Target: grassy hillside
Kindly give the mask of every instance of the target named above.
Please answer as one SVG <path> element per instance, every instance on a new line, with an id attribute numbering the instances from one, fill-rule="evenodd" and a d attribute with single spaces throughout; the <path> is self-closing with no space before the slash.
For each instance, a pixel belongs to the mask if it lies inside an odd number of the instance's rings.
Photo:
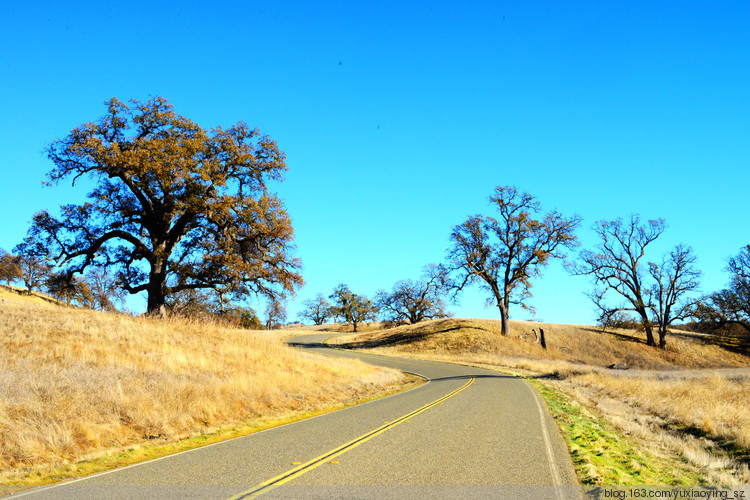
<path id="1" fill-rule="evenodd" d="M 491 360 L 523 359 L 602 366 L 625 363 L 630 369 L 656 369 L 750 367 L 750 358 L 746 355 L 730 351 L 703 339 L 701 335 L 678 332 L 669 336 L 666 350 L 655 349 L 645 344 L 645 335 L 632 330 L 609 330 L 602 332 L 601 328 L 593 326 L 548 324 L 512 320 L 509 336 L 500 336 L 500 321 L 448 318 L 383 330 L 369 331 L 350 338 L 334 340 L 354 348 L 390 348 L 404 352 L 471 355 L 479 359 L 484 356 Z M 540 327 L 545 331 L 547 350 L 535 341 L 534 329 L 539 334 Z"/>
<path id="2" fill-rule="evenodd" d="M 38 297 L 28 297 L 0 289 L 0 473 L 0 484 L 9 482 L 8 470 L 23 471 L 25 467 L 70 462 L 140 443 L 166 443 L 228 427 L 247 426 L 264 419 L 317 410 L 370 397 L 400 386 L 404 379 L 398 371 L 374 368 L 359 362 L 319 357 L 286 347 L 273 333 L 228 329 L 209 324 L 178 320 L 159 320 L 107 314 L 52 304 Z"/>
<path id="3" fill-rule="evenodd" d="M 746 484 L 750 482 L 750 419 L 747 403 L 750 399 L 750 358 L 733 344 L 731 350 L 718 346 L 715 338 L 675 331 L 669 338 L 666 351 L 646 346 L 643 333 L 624 330 L 602 332 L 599 327 L 512 322 L 510 336 L 500 336 L 500 321 L 455 319 L 443 319 L 389 329 L 339 337 L 330 341 L 348 348 L 368 349 L 390 354 L 472 364 L 515 373 L 540 383 L 558 396 L 547 398 L 551 409 L 565 400 L 556 416 L 568 441 L 582 481 L 587 484 L 681 483 L 691 476 L 712 484 Z M 535 341 L 534 329 L 538 332 L 544 328 L 548 350 Z M 585 431 L 572 415 L 591 415 Z M 667 463 L 665 474 L 643 474 L 643 469 L 662 470 Z M 612 429 L 605 432 L 599 422 L 604 422 Z M 610 364 L 628 369 L 610 370 Z"/>

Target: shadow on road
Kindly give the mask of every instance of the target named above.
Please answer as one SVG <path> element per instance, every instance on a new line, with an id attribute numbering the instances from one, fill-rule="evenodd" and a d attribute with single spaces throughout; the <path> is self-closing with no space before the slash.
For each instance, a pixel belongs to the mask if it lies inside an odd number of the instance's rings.
<path id="1" fill-rule="evenodd" d="M 478 373 L 474 372 L 465 374 L 447 377 L 429 378 L 427 380 L 434 381 L 459 380 L 465 380 L 473 378 L 478 379 L 513 379 L 518 378 L 511 375 L 500 373 Z M 349 344 L 332 346 L 321 342 L 287 342 L 288 346 L 304 349 L 325 349 L 333 351 L 350 351 L 357 354 L 353 347 L 349 347 Z M 439 361 L 413 360 L 414 361 L 423 361 L 429 363 L 442 363 Z M 466 366 L 467 370 L 471 371 L 478 370 L 482 370 Z M 382 356 L 385 358 L 390 358 L 386 355 L 378 354 L 373 354 L 376 356 Z M 398 359 L 409 360 L 409 358 L 391 358 Z M 374 355 L 369 353 L 362 353 L 365 354 Z"/>

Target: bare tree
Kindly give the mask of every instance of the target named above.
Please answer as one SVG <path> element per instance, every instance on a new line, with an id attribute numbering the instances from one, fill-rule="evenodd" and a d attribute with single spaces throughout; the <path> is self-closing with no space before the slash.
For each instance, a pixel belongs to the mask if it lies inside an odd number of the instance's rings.
<path id="1" fill-rule="evenodd" d="M 43 260 L 33 255 L 25 254 L 20 246 L 17 246 L 15 250 L 18 255 L 13 259 L 19 271 L 21 281 L 23 282 L 29 295 L 35 290 L 39 290 L 44 284 L 52 269 L 50 265 Z"/>
<path id="2" fill-rule="evenodd" d="M 91 293 L 93 303 L 92 308 L 109 312 L 115 311 L 124 304 L 126 292 L 114 276 L 105 269 L 101 268 L 91 268 L 84 276 Z"/>
<path id="3" fill-rule="evenodd" d="M 269 300 L 265 309 L 266 321 L 266 329 L 274 329 L 283 325 L 286 320 L 287 314 L 286 305 L 280 300 Z"/>
<path id="4" fill-rule="evenodd" d="M 731 275 L 729 288 L 713 293 L 702 299 L 697 315 L 699 320 L 715 329 L 723 329 L 734 326 L 743 329 L 746 334 L 750 334 L 750 245 L 746 245 L 736 256 L 729 258 L 726 269 Z"/>
<path id="5" fill-rule="evenodd" d="M 185 289 L 173 293 L 168 296 L 165 304 L 171 315 L 193 318 L 208 317 L 215 314 L 215 305 L 213 301 L 214 297 L 210 290 L 200 289 Z"/>
<path id="6" fill-rule="evenodd" d="M 327 319 L 331 317 L 332 313 L 331 309 L 331 305 L 321 293 L 318 293 L 314 299 L 308 299 L 302 302 L 303 310 L 299 312 L 299 317 L 310 321 L 317 325 L 321 325 L 325 323 Z"/>
<path id="7" fill-rule="evenodd" d="M 663 258 L 661 265 L 649 262 L 649 272 L 653 280 L 650 292 L 650 306 L 655 322 L 658 326 L 659 346 L 663 350 L 666 346 L 666 339 L 668 326 L 678 320 L 683 320 L 693 315 L 698 299 L 690 296 L 690 293 L 696 291 L 699 286 L 700 271 L 694 267 L 696 260 L 691 248 L 679 244 Z"/>
<path id="8" fill-rule="evenodd" d="M 633 311 L 639 316 L 647 337 L 647 345 L 656 346 L 649 316 L 649 286 L 646 282 L 644 257 L 647 246 L 659 237 L 667 227 L 663 219 L 650 220 L 641 226 L 639 214 L 632 214 L 628 222 L 618 219 L 611 221 L 598 221 L 592 229 L 598 234 L 601 240 L 595 250 L 585 250 L 580 253 L 579 260 L 571 268 L 575 275 L 591 275 L 596 289 L 589 295 L 603 314 L 615 311 Z M 609 306 L 605 300 L 610 291 L 624 299 L 624 303 L 617 306 Z"/>
<path id="9" fill-rule="evenodd" d="M 391 292 L 378 291 L 375 297 L 375 302 L 383 319 L 399 323 L 407 323 L 414 324 L 426 319 L 442 318 L 451 316 L 446 310 L 444 298 L 448 292 L 447 285 L 447 272 L 443 266 L 430 265 L 425 268 L 423 279 L 415 282 L 408 280 L 403 280 L 396 283 Z"/>
<path id="10" fill-rule="evenodd" d="M 375 320 L 378 310 L 366 296 L 354 294 L 346 284 L 339 284 L 329 298 L 333 301 L 332 312 L 337 316 L 341 317 L 348 323 L 353 324 L 353 331 L 357 332 L 359 323 L 369 320 Z"/>
<path id="11" fill-rule="evenodd" d="M 531 278 L 540 276 L 549 259 L 563 256 L 562 250 L 578 245 L 575 232 L 582 220 L 577 214 L 567 219 L 555 210 L 540 216 L 541 205 L 529 193 L 519 193 L 514 186 L 496 187 L 490 199 L 491 204 L 497 208 L 499 215 L 497 219 L 481 215 L 470 216 L 464 223 L 454 227 L 451 236 L 452 246 L 448 251 L 448 269 L 456 275 L 454 296 L 468 285 L 478 283 L 491 293 L 490 303 L 494 301 L 501 314 L 501 331 L 504 336 L 508 334 L 510 305 L 515 304 L 527 309 L 533 309 L 528 303 L 531 293 Z"/>
<path id="12" fill-rule="evenodd" d="M 689 298 L 688 294 L 697 289 L 700 272 L 694 268 L 695 259 L 690 248 L 679 244 L 662 259 L 661 265 L 646 261 L 646 249 L 667 229 L 664 220 L 660 218 L 641 223 L 639 214 L 633 214 L 627 222 L 619 218 L 612 221 L 598 221 L 593 228 L 600 238 L 600 244 L 593 250 L 585 250 L 580 253 L 579 260 L 569 268 L 575 274 L 592 276 L 595 288 L 589 295 L 599 309 L 601 318 L 609 318 L 622 311 L 631 311 L 637 315 L 645 332 L 647 345 L 656 346 L 653 331 L 653 324 L 657 325 L 660 340 L 659 344 L 663 349 L 666 345 L 667 327 L 674 321 L 687 317 L 696 301 Z M 606 301 L 612 293 L 622 301 L 616 305 L 611 305 Z"/>

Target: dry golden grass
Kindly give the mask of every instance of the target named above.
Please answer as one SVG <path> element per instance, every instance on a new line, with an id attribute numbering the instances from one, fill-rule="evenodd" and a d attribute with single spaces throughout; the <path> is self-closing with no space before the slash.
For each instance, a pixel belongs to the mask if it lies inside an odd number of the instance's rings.
<path id="1" fill-rule="evenodd" d="M 725 375 L 709 373 L 700 377 L 655 379 L 647 376 L 633 377 L 621 377 L 600 373 L 589 373 L 576 376 L 574 382 L 579 385 L 599 388 L 606 391 L 610 395 L 626 402 L 632 406 L 639 406 L 651 413 L 685 426 L 688 432 L 709 435 L 733 441 L 745 448 L 750 449 L 750 412 L 747 407 L 750 400 L 750 374 L 746 377 L 729 377 Z"/>
<path id="2" fill-rule="evenodd" d="M 402 373 L 374 368 L 359 362 L 318 357 L 285 346 L 274 335 L 226 328 L 183 320 L 160 320 L 105 314 L 72 308 L 65 308 L 0 290 L 0 470 L 61 461 L 71 461 L 100 450 L 151 440 L 172 440 L 264 416 L 282 415 L 295 411 L 312 410 L 373 395 L 401 383 Z"/>
<path id="3" fill-rule="evenodd" d="M 546 381 L 564 391 L 614 424 L 621 432 L 639 439 L 643 447 L 658 456 L 670 455 L 680 457 L 711 485 L 750 484 L 750 419 L 746 402 L 750 394 L 750 377 L 728 376 L 709 370 L 703 375 L 692 374 L 685 378 L 676 375 L 666 378 L 655 378 L 645 374 L 637 376 L 620 376 L 600 372 L 576 373 L 567 378 Z"/>
<path id="4" fill-rule="evenodd" d="M 668 337 L 667 350 L 646 346 L 642 333 L 623 330 L 603 332 L 597 327 L 512 321 L 510 336 L 501 337 L 499 320 L 443 319 L 381 331 L 335 338 L 334 342 L 354 348 L 367 348 L 386 353 L 429 359 L 468 363 L 512 372 L 541 379 L 565 392 L 615 425 L 622 432 L 638 438 L 644 447 L 657 456 L 678 456 L 685 460 L 707 481 L 714 484 L 742 484 L 750 482 L 750 412 L 746 409 L 750 396 L 750 358 L 705 341 L 699 335 L 679 334 Z M 532 328 L 539 332 L 540 325 L 544 330 L 548 349 L 544 350 L 535 340 Z M 627 364 L 628 370 L 606 370 L 607 365 Z"/>
<path id="5" fill-rule="evenodd" d="M 439 354 L 456 353 L 467 355 L 486 355 L 508 359 L 519 358 L 573 363 L 598 366 L 626 363 L 628 368 L 654 369 L 741 367 L 750 366 L 750 358 L 686 336 L 669 336 L 666 350 L 656 349 L 645 344 L 645 338 L 638 332 L 623 330 L 601 332 L 600 328 L 592 326 L 548 324 L 520 321 L 511 321 L 510 334 L 504 338 L 500 333 L 500 322 L 495 320 L 451 319 L 430 321 L 335 339 L 336 343 L 347 343 L 354 347 L 376 348 L 387 347 L 401 351 Z M 532 329 L 539 331 L 540 326 L 544 329 L 547 346 L 546 350 L 536 343 Z"/>

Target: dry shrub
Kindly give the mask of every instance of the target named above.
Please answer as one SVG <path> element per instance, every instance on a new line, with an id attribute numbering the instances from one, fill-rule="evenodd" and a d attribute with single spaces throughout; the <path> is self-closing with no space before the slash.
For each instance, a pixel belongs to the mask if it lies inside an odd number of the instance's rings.
<path id="1" fill-rule="evenodd" d="M 363 397 L 400 382 L 402 375 L 395 371 L 374 368 L 359 362 L 321 357 L 289 348 L 272 335 L 183 320 L 155 320 L 66 308 L 3 294 L 0 306 L 0 470 L 61 460 L 72 460 L 96 450 L 151 439 L 172 440 L 261 416 L 282 415 L 295 410 L 310 410 Z"/>

